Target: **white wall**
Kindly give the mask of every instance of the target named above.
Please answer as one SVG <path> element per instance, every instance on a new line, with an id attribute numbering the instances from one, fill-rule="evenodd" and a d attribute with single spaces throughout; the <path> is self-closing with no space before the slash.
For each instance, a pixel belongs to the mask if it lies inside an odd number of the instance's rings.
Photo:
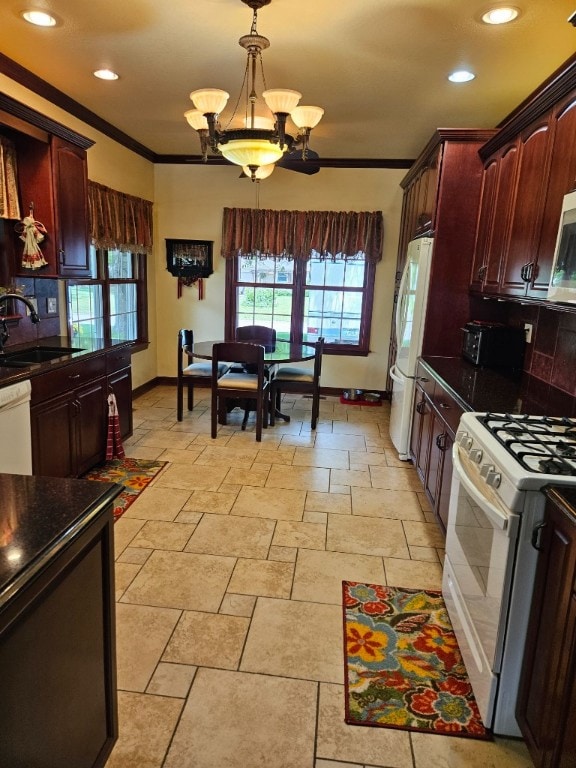
<path id="1" fill-rule="evenodd" d="M 174 376 L 175 343 L 179 327 L 193 328 L 197 341 L 224 338 L 225 263 L 220 255 L 222 211 L 224 207 L 256 207 L 258 194 L 260 208 L 303 210 L 382 210 L 384 218 L 384 253 L 382 262 L 377 266 L 370 354 L 366 357 L 325 355 L 321 382 L 325 387 L 385 389 L 392 302 L 402 196 L 399 184 L 406 172 L 401 170 L 345 169 L 321 169 L 318 174 L 308 176 L 278 168 L 270 177 L 259 184 L 239 178 L 239 169 L 223 166 L 157 165 L 155 169 L 155 195 L 156 217 L 155 249 L 157 269 L 158 376 Z M 165 268 L 165 238 L 214 240 L 214 274 L 204 281 L 205 299 L 199 302 L 196 286 L 182 288 L 182 298 L 177 299 L 177 281 Z"/>

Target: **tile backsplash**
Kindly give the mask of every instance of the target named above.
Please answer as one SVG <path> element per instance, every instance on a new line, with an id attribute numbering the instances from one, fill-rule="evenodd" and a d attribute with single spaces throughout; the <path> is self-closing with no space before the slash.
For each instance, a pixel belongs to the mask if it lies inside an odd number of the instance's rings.
<path id="1" fill-rule="evenodd" d="M 36 341 L 37 339 L 60 335 L 60 328 L 59 305 L 56 306 L 56 314 L 48 311 L 48 299 L 56 297 L 58 302 L 59 293 L 58 288 L 58 280 L 43 278 L 39 279 L 23 277 L 18 277 L 13 280 L 19 286 L 24 286 L 24 295 L 36 297 L 40 321 L 37 325 L 33 324 L 26 315 L 26 309 L 23 304 L 17 303 L 14 309 L 24 317 L 16 324 L 9 322 L 9 330 L 10 336 L 6 346 Z"/>
<path id="2" fill-rule="evenodd" d="M 576 396 L 576 313 L 563 311 L 555 308 L 517 304 L 509 304 L 509 324 L 522 327 L 524 323 L 529 323 L 533 326 L 532 335 L 532 343 L 527 344 L 524 365 L 525 372 L 538 379 L 572 396 Z"/>

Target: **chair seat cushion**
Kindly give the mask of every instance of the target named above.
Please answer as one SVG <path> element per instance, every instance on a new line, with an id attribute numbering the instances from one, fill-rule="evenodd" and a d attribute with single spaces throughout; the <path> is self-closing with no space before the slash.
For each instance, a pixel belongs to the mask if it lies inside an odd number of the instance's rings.
<path id="1" fill-rule="evenodd" d="M 223 389 L 227 388 L 234 389 L 256 390 L 258 386 L 258 377 L 250 374 L 244 373 L 229 372 L 222 376 L 218 380 L 218 389 Z"/>
<path id="2" fill-rule="evenodd" d="M 295 382 L 312 383 L 314 380 L 313 372 L 309 369 L 292 367 L 281 367 L 276 371 L 275 381 L 278 382 L 283 380 Z"/>
<path id="3" fill-rule="evenodd" d="M 212 375 L 212 362 L 207 362 L 205 363 L 194 363 L 184 368 L 182 372 L 184 376 L 211 377 Z M 218 363 L 218 371 L 220 376 L 224 374 L 229 369 L 229 365 L 226 363 Z"/>

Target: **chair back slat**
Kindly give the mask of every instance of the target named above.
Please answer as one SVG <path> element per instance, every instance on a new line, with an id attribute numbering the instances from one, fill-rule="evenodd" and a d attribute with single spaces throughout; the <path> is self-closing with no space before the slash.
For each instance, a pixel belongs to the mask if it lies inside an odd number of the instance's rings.
<path id="1" fill-rule="evenodd" d="M 265 326 L 254 325 L 236 327 L 235 336 L 237 341 L 247 341 L 264 345 L 267 351 L 272 350 L 276 343 L 276 329 Z"/>

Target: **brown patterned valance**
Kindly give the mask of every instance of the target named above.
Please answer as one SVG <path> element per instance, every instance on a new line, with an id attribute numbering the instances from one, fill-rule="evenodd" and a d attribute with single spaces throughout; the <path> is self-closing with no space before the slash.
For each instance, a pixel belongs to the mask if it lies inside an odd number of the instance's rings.
<path id="1" fill-rule="evenodd" d="M 151 253 L 153 228 L 152 211 L 153 206 L 152 202 L 126 194 L 94 182 L 88 181 L 88 197 L 90 224 L 90 234 L 93 244 L 99 248 L 110 248 L 137 253 Z"/>
<path id="2" fill-rule="evenodd" d="M 379 262 L 382 257 L 383 233 L 383 217 L 381 212 L 299 211 L 225 208 L 223 216 L 222 249 L 221 253 L 224 258 L 242 257 L 276 257 L 300 259 L 308 259 L 312 256 L 328 259 L 338 257 L 351 260 L 363 256 L 369 262 Z"/>
<path id="3" fill-rule="evenodd" d="M 18 197 L 17 176 L 17 162 L 15 146 L 8 138 L 0 135 L 0 218 L 9 219 L 21 219 Z"/>

